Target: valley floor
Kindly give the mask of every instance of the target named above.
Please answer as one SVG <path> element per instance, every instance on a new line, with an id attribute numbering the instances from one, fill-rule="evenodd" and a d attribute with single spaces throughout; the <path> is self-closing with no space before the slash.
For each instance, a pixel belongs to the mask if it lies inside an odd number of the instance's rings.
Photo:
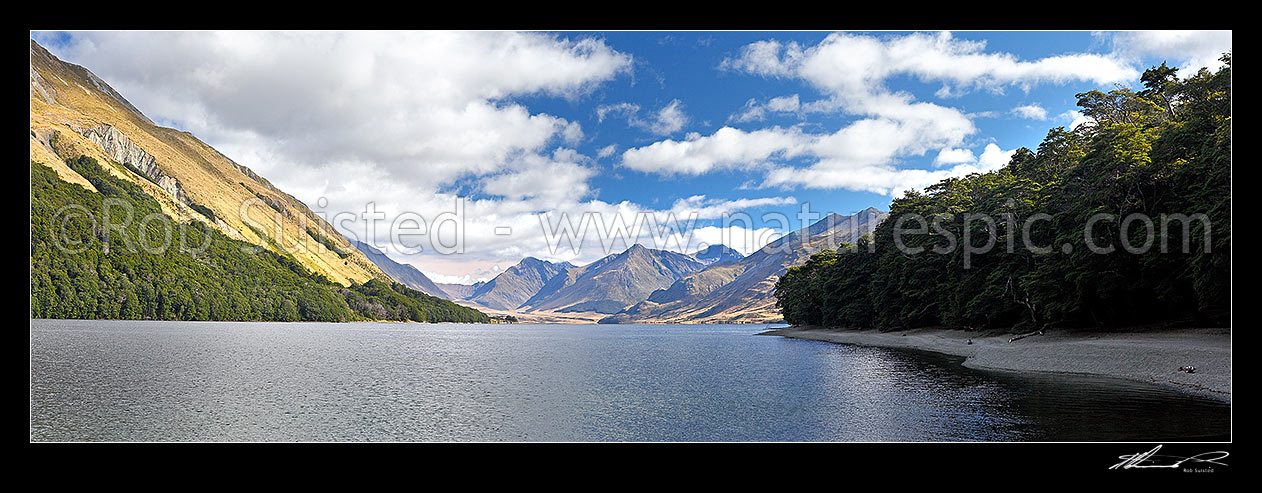
<path id="1" fill-rule="evenodd" d="M 516 317 L 519 323 L 566 324 L 595 324 L 599 320 L 610 315 L 593 312 L 558 312 L 548 311 L 528 312 L 513 310 L 503 310 L 491 308 L 466 300 L 455 300 L 457 304 L 474 308 L 490 316 L 511 316 Z"/>
<path id="2" fill-rule="evenodd" d="M 454 300 L 458 304 L 476 309 L 491 316 L 515 316 L 520 323 L 559 324 L 595 324 L 604 319 L 610 318 L 611 314 L 592 311 L 574 312 L 565 312 L 542 310 L 536 311 L 505 310 L 492 308 L 467 300 Z M 626 319 L 617 323 L 634 324 L 783 324 L 783 317 L 776 312 L 764 310 L 746 310 L 725 312 L 704 318 L 674 318 Z"/>
<path id="3" fill-rule="evenodd" d="M 1083 374 L 1113 377 L 1154 383 L 1193 394 L 1231 403 L 1231 329 L 1183 329 L 1130 332 L 1077 331 L 1058 329 L 1010 342 L 1011 334 L 986 335 L 958 330 L 922 329 L 894 332 L 806 327 L 786 327 L 759 334 L 868 346 L 929 351 L 964 357 L 964 366 L 979 369 Z M 1180 372 L 1181 366 L 1195 366 L 1195 373 Z"/>

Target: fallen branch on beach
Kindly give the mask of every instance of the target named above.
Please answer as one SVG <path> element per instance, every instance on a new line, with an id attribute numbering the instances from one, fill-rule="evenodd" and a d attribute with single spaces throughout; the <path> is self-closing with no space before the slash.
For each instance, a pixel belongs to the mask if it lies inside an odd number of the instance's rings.
<path id="1" fill-rule="evenodd" d="M 1009 339 L 1009 343 L 1028 337 L 1036 335 L 1043 335 L 1044 331 L 1041 329 L 1032 332 L 1015 336 Z"/>

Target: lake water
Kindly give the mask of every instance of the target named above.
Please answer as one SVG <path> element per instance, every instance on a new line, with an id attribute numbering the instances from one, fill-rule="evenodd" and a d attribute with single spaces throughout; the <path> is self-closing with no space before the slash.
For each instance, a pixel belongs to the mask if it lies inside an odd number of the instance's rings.
<path id="1" fill-rule="evenodd" d="M 957 359 L 928 354 L 754 335 L 765 325 L 490 325 L 359 323 L 350 324 L 31 320 L 31 439 L 37 441 L 1058 441 L 1110 441 L 1230 438 L 1230 406 L 1210 400 L 1190 397 L 1147 384 L 1095 378 L 986 372 L 963 368 Z"/>

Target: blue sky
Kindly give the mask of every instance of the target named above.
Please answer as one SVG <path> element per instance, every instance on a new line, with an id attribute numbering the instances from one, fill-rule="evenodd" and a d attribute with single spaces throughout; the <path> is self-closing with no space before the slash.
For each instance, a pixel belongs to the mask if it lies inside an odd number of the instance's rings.
<path id="1" fill-rule="evenodd" d="M 805 202 L 815 211 L 848 214 L 870 207 L 886 210 L 894 196 L 945 177 L 996 168 L 1015 148 L 1036 147 L 1050 128 L 1075 124 L 1075 92 L 1137 85 L 1140 72 L 1163 61 L 1182 67 L 1216 66 L 1217 55 L 1230 50 L 1231 32 L 847 32 L 275 33 L 75 32 L 31 34 L 55 55 L 93 70 L 157 122 L 191 132 L 323 213 L 359 211 L 370 201 L 392 218 L 409 211 L 432 219 L 459 197 L 467 201 L 463 252 L 444 255 L 432 247 L 419 252 L 390 247 L 388 234 L 375 233 L 376 243 L 398 260 L 412 263 L 440 281 L 483 280 L 527 255 L 583 263 L 609 252 L 590 239 L 578 253 L 546 248 L 537 213 L 657 214 L 704 209 L 688 246 L 656 246 L 692 252 L 717 238 L 720 210 L 760 216 L 771 211 L 793 217 Z M 749 232 L 780 233 L 803 225 L 756 221 Z M 735 247 L 748 253 L 775 236 L 762 234 Z M 353 220 L 335 225 L 353 235 L 361 224 Z M 491 233 L 496 226 L 511 226 L 511 236 Z"/>
<path id="2" fill-rule="evenodd" d="M 643 111 L 660 108 L 678 99 L 691 121 L 672 137 L 679 138 L 689 131 L 709 134 L 725 125 L 750 131 L 769 126 L 803 125 L 821 132 L 834 131 L 855 118 L 838 114 L 817 114 L 802 118 L 790 113 L 772 113 L 762 121 L 742 122 L 728 121 L 752 98 L 763 101 L 797 93 L 801 99 L 820 99 L 826 96 L 801 80 L 752 76 L 719 69 L 723 59 L 738 55 L 744 45 L 767 38 L 813 46 L 830 34 L 813 32 L 673 32 L 667 33 L 617 32 L 602 35 L 611 47 L 637 56 L 635 77 L 624 77 L 604 85 L 590 98 L 575 102 L 542 97 L 523 100 L 533 109 L 578 121 L 591 130 L 591 139 L 578 149 L 592 156 L 602 147 L 616 145 L 619 151 L 653 143 L 661 137 L 615 119 L 598 123 L 595 107 L 627 101 L 641 105 Z M 1076 108 L 1074 94 L 1097 87 L 1088 81 L 1062 84 L 1045 84 L 1032 87 L 1029 92 L 1005 87 L 1003 95 L 979 90 L 951 99 L 950 104 L 968 112 L 995 112 L 997 116 L 973 120 L 980 132 L 969 140 L 978 155 L 986 143 L 995 142 L 1006 150 L 1024 146 L 1036 146 L 1051 127 L 1068 124 L 1072 119 L 1056 117 Z M 691 195 L 754 198 L 767 195 L 765 190 L 738 190 L 757 176 L 731 171 L 688 177 L 660 178 L 644 172 L 617 169 L 616 156 L 602 161 L 603 173 L 592 181 L 604 200 L 658 201 L 664 205 Z M 956 38 L 986 41 L 989 48 L 1029 59 L 1070 52 L 1099 51 L 1099 42 L 1088 32 L 1059 33 L 953 33 Z M 847 214 L 873 206 L 886 211 L 892 196 L 862 190 L 791 190 L 798 202 L 811 202 L 813 209 Z M 891 90 L 912 92 L 919 101 L 933 101 L 940 86 L 904 77 L 889 82 Z M 1041 103 L 1051 117 L 1044 121 L 1029 120 L 1009 113 L 1013 107 Z M 903 159 L 903 166 L 931 169 L 935 153 Z M 768 211 L 797 213 L 798 204 L 750 209 L 756 216 Z M 902 33 L 866 33 L 876 36 L 897 36 Z M 651 195 L 642 190 L 647 182 L 654 188 Z"/>

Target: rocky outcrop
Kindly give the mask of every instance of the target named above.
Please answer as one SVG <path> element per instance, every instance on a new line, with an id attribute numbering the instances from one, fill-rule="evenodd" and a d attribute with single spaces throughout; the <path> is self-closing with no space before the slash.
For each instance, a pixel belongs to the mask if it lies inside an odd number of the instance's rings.
<path id="1" fill-rule="evenodd" d="M 32 65 L 30 68 L 30 90 L 32 95 L 38 93 L 46 103 L 52 105 L 56 104 L 55 98 L 57 93 L 55 89 L 43 79 L 43 78 Z"/>
<path id="2" fill-rule="evenodd" d="M 98 146 L 115 161 L 129 166 L 139 171 L 147 178 L 172 197 L 175 201 L 189 209 L 196 210 L 217 226 L 225 230 L 233 237 L 241 238 L 239 231 L 221 219 L 205 212 L 206 207 L 196 206 L 188 197 L 178 180 L 163 173 L 159 168 L 153 155 L 146 152 L 120 131 L 108 124 L 103 124 L 94 128 L 86 129 L 74 129 L 79 133 Z"/>
<path id="3" fill-rule="evenodd" d="M 57 93 L 56 89 L 37 71 L 35 62 L 38 60 L 45 62 L 56 60 L 55 58 L 42 47 L 37 44 L 32 40 L 30 48 L 30 55 L 31 59 L 30 70 L 30 95 L 39 94 L 46 103 L 55 106 Z"/>
<path id="4" fill-rule="evenodd" d="M 176 178 L 164 175 L 158 167 L 153 156 L 142 149 L 121 132 L 112 126 L 104 124 L 97 127 L 88 129 L 76 129 L 79 133 L 100 147 L 113 159 L 118 162 L 135 168 L 173 197 L 180 203 L 188 205 L 189 201 Z"/>

